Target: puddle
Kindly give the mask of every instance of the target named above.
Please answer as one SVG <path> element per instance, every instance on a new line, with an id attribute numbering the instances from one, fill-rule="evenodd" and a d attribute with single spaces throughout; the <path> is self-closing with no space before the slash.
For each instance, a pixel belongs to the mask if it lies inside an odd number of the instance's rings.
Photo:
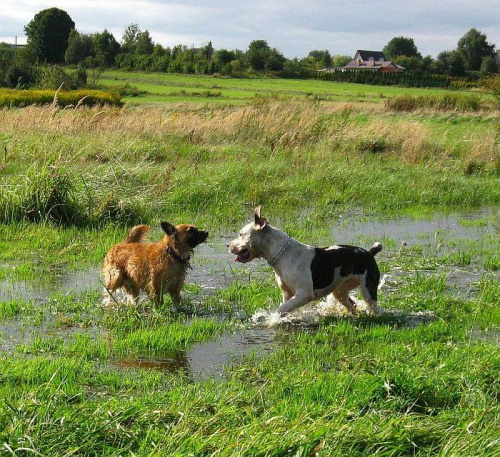
<path id="1" fill-rule="evenodd" d="M 272 351 L 276 344 L 282 344 L 283 340 L 278 338 L 275 330 L 267 328 L 250 328 L 229 334 L 225 334 L 216 339 L 197 344 L 187 351 L 182 351 L 171 357 L 152 356 L 136 357 L 128 357 L 113 361 L 113 365 L 121 369 L 136 368 L 151 369 L 171 373 L 183 372 L 194 382 L 203 380 L 212 379 L 222 380 L 232 364 L 251 354 L 260 357 Z"/>
<path id="2" fill-rule="evenodd" d="M 339 317 L 358 318 L 348 314 L 344 306 L 337 302 L 332 295 L 328 295 L 326 298 L 302 307 L 290 314 L 282 317 L 281 318 L 277 312 L 273 312 L 261 310 L 256 312 L 250 319 L 252 323 L 270 328 L 276 327 L 286 324 L 300 326 L 312 327 L 318 325 L 325 317 Z M 376 318 L 378 317 L 396 324 L 398 328 L 413 328 L 419 325 L 432 322 L 436 319 L 432 311 L 412 312 L 378 307 Z M 366 312 L 365 303 L 351 294 L 351 298 L 362 316 Z M 384 278 L 381 283 L 383 284 Z"/>
<path id="3" fill-rule="evenodd" d="M 281 318 L 276 312 L 258 311 L 249 320 L 249 328 L 209 341 L 197 344 L 190 349 L 168 357 L 158 356 L 128 357 L 111 361 L 113 365 L 121 369 L 141 368 L 173 373 L 183 373 L 194 381 L 209 379 L 224 379 L 232 364 L 251 354 L 262 357 L 275 349 L 277 345 L 286 344 L 286 334 L 296 328 L 300 331 L 311 331 L 325 317 L 336 317 L 345 315 L 345 309 L 332 299 L 328 299 L 302 307 L 291 315 Z M 449 237 L 455 240 L 477 240 L 487 234 L 499 233 L 499 208 L 486 208 L 475 212 L 462 214 L 439 215 L 428 220 L 414 220 L 410 218 L 400 218 L 393 220 L 362 220 L 358 217 L 346 217 L 331 222 L 331 239 L 326 243 L 358 244 L 364 246 L 369 241 L 389 239 L 395 241 L 394 246 L 385 248 L 385 256 L 397 251 L 402 241 L 408 246 L 416 245 L 435 250 Z M 233 284 L 236 279 L 246 281 L 272 277 L 269 267 L 261 260 L 246 264 L 235 263 L 232 256 L 227 251 L 226 245 L 235 235 L 228 230 L 225 234 L 215 235 L 212 241 L 197 247 L 186 282 L 200 287 L 193 292 L 188 288 L 183 294 L 195 300 L 199 300 Z M 0 301 L 23 300 L 41 303 L 54 294 L 83 293 L 102 289 L 98 266 L 78 272 L 66 272 L 56 267 L 50 273 L 35 280 L 12 282 L 0 281 Z M 12 319 L 7 322 L 0 322 L 0 351 L 10 351 L 21 343 L 32 341 L 35 336 L 55 333 L 63 338 L 71 336 L 76 332 L 98 333 L 98 329 L 86 329 L 64 328 L 54 330 L 45 324 L 39 327 L 32 326 L 29 321 Z M 453 294 L 471 297 L 476 293 L 480 272 L 471 267 L 449 269 L 446 281 Z M 380 309 L 382 321 L 393 323 L 399 328 L 409 328 L 431 322 L 436 318 L 431 312 L 405 312 L 394 309 Z M 383 294 L 398 289 L 402 273 L 395 269 L 382 279 Z M 500 333 L 497 329 L 486 332 L 472 332 L 472 338 L 500 342 Z M 445 244 L 444 250 L 457 250 Z M 288 332 L 278 331 L 285 326 Z M 418 274 L 414 271 L 403 274 Z"/>
<path id="4" fill-rule="evenodd" d="M 100 280 L 98 267 L 93 267 L 86 270 L 71 272 L 64 272 L 52 267 L 50 275 L 45 275 L 30 281 L 25 280 L 13 282 L 2 280 L 0 283 L 0 301 L 10 301 L 14 300 L 33 301 L 37 303 L 47 300 L 51 295 L 56 294 L 66 295 L 72 293 L 82 293 L 102 288 Z"/>
<path id="5" fill-rule="evenodd" d="M 500 208 L 483 208 L 473 212 L 438 215 L 427 220 L 415 220 L 408 217 L 384 220 L 360 220 L 360 216 L 342 216 L 330 222 L 332 227 L 331 238 L 326 243 L 358 244 L 364 246 L 367 239 L 371 241 L 387 239 L 394 240 L 398 245 L 392 251 L 397 251 L 403 240 L 408 247 L 425 244 L 434 250 L 448 237 L 455 239 L 475 240 L 485 235 L 499 232 Z M 214 236 L 213 241 L 197 247 L 192 263 L 193 269 L 188 272 L 187 283 L 201 286 L 199 293 L 193 294 L 199 298 L 203 298 L 233 283 L 235 279 L 244 280 L 253 280 L 269 276 L 269 268 L 264 261 L 255 261 L 248 264 L 235 263 L 233 257 L 227 251 L 226 245 L 236 234 L 228 231 L 223 234 Z M 50 273 L 29 281 L 18 281 L 14 283 L 4 280 L 0 281 L 0 301 L 21 300 L 40 302 L 55 294 L 79 293 L 102 289 L 99 273 L 99 266 L 77 272 L 66 272 L 55 266 Z M 479 227 L 473 223 L 478 220 L 484 221 Z M 384 252 L 389 253 L 391 248 L 385 248 Z M 183 292 L 192 298 L 193 293 Z M 309 243 L 313 240 L 302 240 Z"/>
<path id="6" fill-rule="evenodd" d="M 400 242 L 405 241 L 408 246 L 414 243 L 420 244 L 424 239 L 434 245 L 440 244 L 440 236 L 461 240 L 474 240 L 481 237 L 485 234 L 492 234 L 500 232 L 500 208 L 492 208 L 488 207 L 465 213 L 440 214 L 428 219 L 418 220 L 408 217 L 384 220 L 359 221 L 359 218 L 341 217 L 332 230 L 332 236 L 336 243 L 350 243 L 357 242 L 361 239 L 371 239 L 376 241 L 386 237 Z M 474 225 L 474 221 L 485 221 L 484 224 Z"/>
<path id="7" fill-rule="evenodd" d="M 487 342 L 495 343 L 500 345 L 500 329 L 493 329 L 489 330 L 485 330 L 483 331 L 479 330 L 475 330 L 471 332 L 470 333 L 470 338 L 472 339 L 479 340 Z"/>
<path id="8" fill-rule="evenodd" d="M 86 327 L 73 326 L 69 327 L 60 327 L 54 326 L 55 319 L 49 319 L 39 325 L 34 325 L 30 322 L 24 319 L 14 318 L 7 321 L 0 321 L 0 354 L 3 352 L 11 352 L 20 345 L 30 345 L 37 338 L 42 338 L 51 336 L 62 339 L 64 341 L 70 341 L 72 337 L 78 334 L 87 334 L 94 338 L 104 331 L 96 326 Z"/>
<path id="9" fill-rule="evenodd" d="M 167 357 L 157 356 L 127 357 L 115 360 L 110 363 L 120 369 L 147 369 L 156 370 L 166 373 L 183 373 L 194 382 L 210 379 L 224 380 L 232 365 L 251 354 L 257 357 L 262 357 L 274 350 L 277 346 L 287 344 L 290 333 L 295 331 L 306 332 L 315 331 L 321 319 L 329 316 L 334 317 L 345 316 L 344 307 L 337 302 L 330 296 L 325 300 L 308 305 L 285 317 L 281 317 L 275 312 L 259 310 L 250 319 L 251 327 L 231 334 L 225 334 L 216 339 L 203 342 L 197 344 L 187 351 L 182 351 L 173 356 Z M 398 328 L 411 328 L 434 321 L 435 317 L 432 312 L 409 312 L 391 309 L 379 309 L 379 315 L 396 324 Z M 362 304 L 357 302 L 358 307 L 362 310 Z M 280 332 L 282 328 L 286 328 L 286 332 Z"/>

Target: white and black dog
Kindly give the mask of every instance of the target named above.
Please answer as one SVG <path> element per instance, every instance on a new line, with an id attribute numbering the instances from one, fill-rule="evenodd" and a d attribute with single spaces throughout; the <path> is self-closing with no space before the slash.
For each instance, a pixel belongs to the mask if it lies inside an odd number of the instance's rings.
<path id="1" fill-rule="evenodd" d="M 355 303 L 349 296 L 349 291 L 359 286 L 369 314 L 376 313 L 377 291 L 380 279 L 380 273 L 374 257 L 383 248 L 377 241 L 369 251 L 359 247 L 344 245 L 336 245 L 326 248 L 319 248 L 304 244 L 292 238 L 284 232 L 270 225 L 265 218 L 261 217 L 261 206 L 254 210 L 254 221 L 241 228 L 239 236 L 228 244 L 229 251 L 238 257 L 234 260 L 245 263 L 257 258 L 264 258 L 275 271 L 276 280 L 282 292 L 283 302 L 277 312 L 284 315 L 311 301 L 333 293 L 334 297 L 352 313 L 356 313 Z"/>

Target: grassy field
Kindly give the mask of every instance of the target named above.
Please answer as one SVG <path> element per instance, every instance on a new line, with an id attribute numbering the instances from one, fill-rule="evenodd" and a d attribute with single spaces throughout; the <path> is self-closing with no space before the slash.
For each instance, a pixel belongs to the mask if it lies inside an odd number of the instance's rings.
<path id="1" fill-rule="evenodd" d="M 269 78 L 237 78 L 175 75 L 174 74 L 108 71 L 101 75 L 98 83 L 110 88 L 128 85 L 139 90 L 139 96 L 124 97 L 129 104 L 161 103 L 207 103 L 213 105 L 246 105 L 259 99 L 298 100 L 314 100 L 312 101 L 359 103 L 380 105 L 388 98 L 404 95 L 434 95 L 453 94 L 453 91 L 440 89 L 416 89 L 391 86 L 379 86 L 344 83 L 335 83 L 319 80 L 304 80 Z M 490 96 L 483 94 L 485 100 L 490 100 Z"/>
<path id="2" fill-rule="evenodd" d="M 111 72 L 104 75 L 103 84 L 132 85 L 147 93 L 140 97 L 125 97 L 126 107 L 61 109 L 54 106 L 0 109 L 0 455 L 338 456 L 365 456 L 496 456 L 500 454 L 500 356 L 499 117 L 487 95 L 477 94 L 485 104 L 475 111 L 423 108 L 402 114 L 389 109 L 384 100 L 403 95 L 446 96 L 444 91 L 348 85 L 317 81 L 245 80 Z M 244 266 L 235 264 L 225 245 L 249 219 L 257 203 L 271 223 L 310 244 L 352 243 L 367 247 L 380 240 L 385 249 L 376 257 L 383 275 L 378 316 L 345 317 L 327 303 L 312 304 L 283 322 L 274 319 L 280 296 L 270 268 L 262 262 Z M 150 223 L 157 239 L 160 220 L 194 223 L 210 231 L 209 242 L 197 250 L 179 308 L 168 302 L 158 309 L 145 299 L 136 307 L 102 307 L 98 267 L 105 253 L 134 223 Z"/>

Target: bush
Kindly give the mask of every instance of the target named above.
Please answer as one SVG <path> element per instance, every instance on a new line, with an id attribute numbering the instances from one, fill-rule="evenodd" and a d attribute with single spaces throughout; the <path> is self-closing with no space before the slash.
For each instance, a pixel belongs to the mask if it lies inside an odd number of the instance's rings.
<path id="1" fill-rule="evenodd" d="M 96 209 L 95 220 L 96 218 L 96 224 L 101 225 L 105 225 L 110 222 L 123 225 L 124 226 L 132 226 L 141 223 L 144 219 L 144 214 L 137 208 L 133 206 L 133 205 L 122 200 L 118 200 L 116 197 L 109 195 L 104 200 Z"/>
<path id="2" fill-rule="evenodd" d="M 25 88 L 29 87 L 35 83 L 36 79 L 36 71 L 35 67 L 25 62 L 21 61 L 16 61 L 7 69 L 4 82 L 7 87 L 14 88 Z"/>
<path id="3" fill-rule="evenodd" d="M 122 105 L 120 93 L 114 92 L 109 92 L 94 90 L 59 91 L 49 90 L 26 90 L 0 89 L 0 107 L 19 107 L 31 105 L 40 105 L 56 103 L 59 106 L 91 105 Z"/>
<path id="4" fill-rule="evenodd" d="M 482 83 L 486 90 L 494 96 L 498 104 L 500 104 L 500 75 L 494 75 L 488 77 L 484 79 Z"/>
<path id="5" fill-rule="evenodd" d="M 475 95 L 446 94 L 438 96 L 420 96 L 404 95 L 391 98 L 385 101 L 385 105 L 388 109 L 399 112 L 411 112 L 420 109 L 454 110 L 463 111 L 476 111 L 480 109 L 481 105 L 481 101 L 479 97 Z"/>
<path id="6" fill-rule="evenodd" d="M 74 185 L 68 175 L 53 167 L 48 166 L 38 170 L 33 170 L 25 176 L 20 177 L 20 182 L 15 182 L 10 186 L 13 191 L 7 192 L 7 185 L 0 190 L 0 216 L 3 222 L 23 221 L 38 222 L 52 222 L 63 225 L 78 224 L 82 218 L 76 202 Z"/>
<path id="7" fill-rule="evenodd" d="M 63 69 L 55 65 L 46 65 L 40 67 L 38 72 L 36 84 L 38 88 L 43 89 L 53 89 L 55 90 L 60 88 L 66 90 L 75 89 L 76 85 L 74 80 L 69 74 L 65 73 Z"/>
<path id="8" fill-rule="evenodd" d="M 118 199 L 113 195 L 104 195 L 99 198 L 94 194 L 89 194 L 87 189 L 77 185 L 81 179 L 77 177 L 72 177 L 57 167 L 49 165 L 38 168 L 32 167 L 26 175 L 19 176 L 9 184 L 0 186 L 0 223 L 26 222 L 39 223 L 47 222 L 59 225 L 70 226 L 91 226 L 96 227 L 103 226 L 111 222 L 127 226 L 136 225 L 146 218 L 145 212 L 132 202 Z"/>

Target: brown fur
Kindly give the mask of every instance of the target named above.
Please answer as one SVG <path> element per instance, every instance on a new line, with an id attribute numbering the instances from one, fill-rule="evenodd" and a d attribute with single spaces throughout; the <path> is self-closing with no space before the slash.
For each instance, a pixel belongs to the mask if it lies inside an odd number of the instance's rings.
<path id="1" fill-rule="evenodd" d="M 104 281 L 105 288 L 108 295 L 122 287 L 127 295 L 133 302 L 137 301 L 140 291 L 146 291 L 156 304 L 161 304 L 166 291 L 177 305 L 181 299 L 180 292 L 185 280 L 190 257 L 195 247 L 206 240 L 208 232 L 202 231 L 190 224 L 180 224 L 175 227 L 167 222 L 162 222 L 161 226 L 165 234 L 162 240 L 157 242 L 146 242 L 145 238 L 151 227 L 143 224 L 133 227 L 129 232 L 124 241 L 113 246 L 106 254 L 101 271 Z"/>

